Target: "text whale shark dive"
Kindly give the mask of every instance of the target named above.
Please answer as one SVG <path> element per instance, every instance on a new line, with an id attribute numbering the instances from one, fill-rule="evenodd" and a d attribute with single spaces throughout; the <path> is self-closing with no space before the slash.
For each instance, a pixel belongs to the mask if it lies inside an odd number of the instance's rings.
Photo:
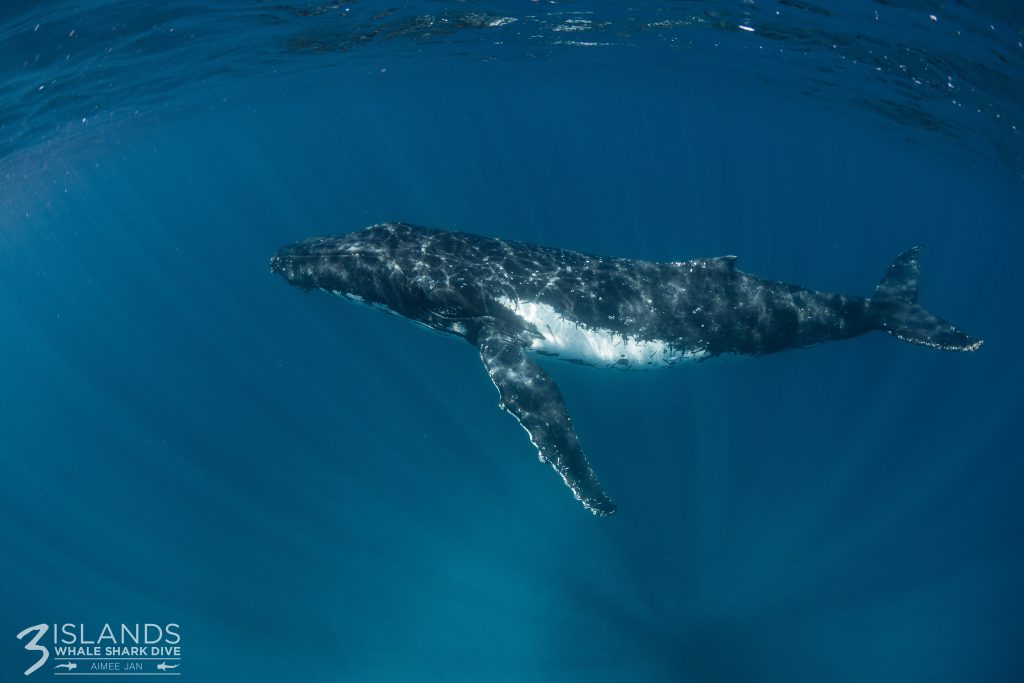
<path id="1" fill-rule="evenodd" d="M 879 329 L 905 341 L 944 350 L 973 351 L 983 345 L 917 304 L 919 247 L 911 248 L 893 262 L 870 299 L 818 291 L 754 276 L 737 270 L 734 255 L 671 263 L 594 256 L 560 249 L 397 223 L 375 225 L 357 233 L 309 239 L 281 248 L 271 261 L 271 270 L 306 291 L 314 288 L 382 309 L 473 344 L 500 395 L 500 406 L 518 419 L 539 451 L 540 460 L 551 464 L 584 507 L 598 516 L 617 511 L 586 460 L 557 384 L 531 357 L 532 353 L 594 366 L 639 369 L 708 360 L 731 354 L 755 356 L 853 337 Z"/>

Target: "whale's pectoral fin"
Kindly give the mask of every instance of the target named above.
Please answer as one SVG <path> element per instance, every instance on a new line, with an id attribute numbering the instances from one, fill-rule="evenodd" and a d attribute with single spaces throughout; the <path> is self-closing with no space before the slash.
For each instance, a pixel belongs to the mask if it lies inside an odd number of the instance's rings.
<path id="1" fill-rule="evenodd" d="M 500 395 L 500 406 L 515 417 L 528 433 L 533 444 L 538 448 L 541 461 L 550 463 L 585 507 L 595 515 L 609 515 L 616 511 L 616 506 L 608 497 L 585 457 L 576 435 L 557 384 L 535 361 L 527 356 L 521 343 L 493 328 L 483 328 L 477 340 L 482 360 Z"/>

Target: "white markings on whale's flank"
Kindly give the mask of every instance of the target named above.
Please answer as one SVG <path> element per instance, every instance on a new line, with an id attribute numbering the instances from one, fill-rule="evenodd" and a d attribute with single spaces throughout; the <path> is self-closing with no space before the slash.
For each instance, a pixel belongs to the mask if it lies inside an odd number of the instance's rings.
<path id="1" fill-rule="evenodd" d="M 503 297 L 496 300 L 536 329 L 541 336 L 533 340 L 530 350 L 592 365 L 638 368 L 668 365 L 689 361 L 696 361 L 708 356 L 706 351 L 680 349 L 663 340 L 646 340 L 605 329 L 591 328 L 563 316 L 550 305 L 538 302 L 518 301 Z"/>

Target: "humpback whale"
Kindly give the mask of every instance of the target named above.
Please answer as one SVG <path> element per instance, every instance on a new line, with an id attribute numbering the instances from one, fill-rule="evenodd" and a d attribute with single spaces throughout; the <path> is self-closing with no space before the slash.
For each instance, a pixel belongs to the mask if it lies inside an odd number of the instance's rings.
<path id="1" fill-rule="evenodd" d="M 282 247 L 271 260 L 271 270 L 303 290 L 317 289 L 389 312 L 474 345 L 500 396 L 499 406 L 513 415 L 527 432 L 542 461 L 550 464 L 586 509 L 598 516 L 617 511 L 584 455 L 558 386 L 533 357 L 537 355 L 600 367 L 643 369 L 706 361 L 728 355 L 756 356 L 882 331 L 908 342 L 942 350 L 975 351 L 983 344 L 917 304 L 920 247 L 915 247 L 896 257 L 870 298 L 817 291 L 740 272 L 734 255 L 678 262 L 659 262 L 599 256 L 464 233 L 430 229 L 402 223 L 386 223 L 348 234 L 309 239 Z"/>

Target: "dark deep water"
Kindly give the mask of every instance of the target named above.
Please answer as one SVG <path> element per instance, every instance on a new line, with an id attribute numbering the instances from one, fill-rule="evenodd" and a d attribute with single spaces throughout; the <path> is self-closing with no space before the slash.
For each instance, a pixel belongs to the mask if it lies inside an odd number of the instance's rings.
<path id="1" fill-rule="evenodd" d="M 1022 681 L 1024 592 L 1021 334 L 1023 39 L 1020 11 L 993 3 L 749 3 L 421 3 L 410 6 L 235 3 L 12 3 L 3 12 L 0 117 L 0 681 L 19 680 L 36 658 L 15 636 L 33 624 L 181 624 L 181 677 L 197 681 Z M 544 363 L 561 385 L 585 449 L 621 512 L 603 520 L 583 512 L 505 412 L 472 347 L 318 293 L 304 295 L 269 274 L 268 259 L 279 245 L 315 234 L 349 231 L 395 219 L 600 253 L 668 260 L 738 253 L 742 270 L 827 290 L 869 295 L 894 255 L 914 244 L 924 245 L 921 303 L 987 342 L 977 354 L 939 353 L 879 335 L 739 363 L 628 373 Z M 53 657 L 31 679 L 53 676 Z"/>

